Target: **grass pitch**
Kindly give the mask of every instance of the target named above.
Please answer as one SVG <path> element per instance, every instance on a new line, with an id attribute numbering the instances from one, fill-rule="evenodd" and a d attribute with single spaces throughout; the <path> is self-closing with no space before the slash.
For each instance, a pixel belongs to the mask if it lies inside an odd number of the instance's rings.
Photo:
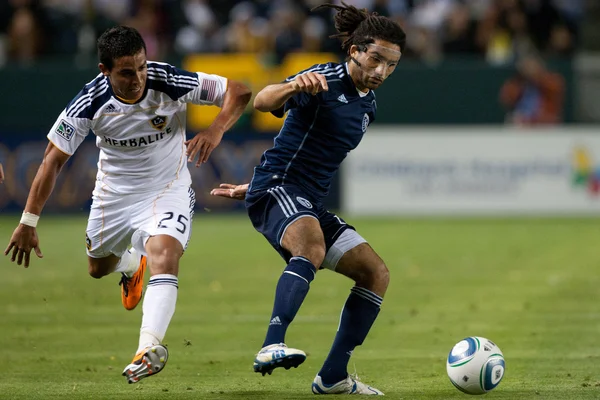
<path id="1" fill-rule="evenodd" d="M 253 356 L 262 343 L 270 315 L 275 285 L 284 264 L 244 216 L 219 216 L 200 214 L 195 218 L 193 238 L 181 265 L 178 306 L 165 341 L 170 349 L 169 365 L 159 375 L 128 386 L 120 373 L 129 362 L 136 347 L 142 307 L 128 313 L 121 307 L 117 275 L 95 280 L 87 275 L 84 237 L 86 217 L 42 217 L 39 232 L 44 259 L 32 258 L 32 266 L 26 270 L 10 263 L 7 257 L 0 257 L 0 399 L 312 399 L 310 386 L 326 355 L 337 328 L 339 313 L 352 285 L 349 280 L 328 271 L 319 272 L 306 301 L 289 330 L 286 342 L 309 353 L 307 361 L 296 370 L 275 370 L 271 377 L 252 372 Z M 600 399 L 600 307 L 598 303 L 600 236 L 597 220 L 350 220 L 381 255 L 391 270 L 392 280 L 381 314 L 364 345 L 356 349 L 351 364 L 362 380 L 384 391 L 390 399 L 461 399 L 468 398 L 453 387 L 445 374 L 445 359 L 451 347 L 465 336 L 478 335 L 493 339 L 504 352 L 507 367 L 505 379 L 486 399 Z M 0 239 L 3 250 L 19 216 L 0 216 Z"/>

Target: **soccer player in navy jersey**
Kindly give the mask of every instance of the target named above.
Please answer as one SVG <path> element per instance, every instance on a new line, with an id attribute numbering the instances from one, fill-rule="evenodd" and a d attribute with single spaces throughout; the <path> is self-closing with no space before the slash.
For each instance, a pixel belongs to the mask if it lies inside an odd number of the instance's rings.
<path id="1" fill-rule="evenodd" d="M 197 159 L 196 166 L 206 161 L 226 131 L 239 119 L 251 97 L 251 91 L 243 84 L 220 76 L 182 70 L 171 65 L 147 60 L 144 40 L 138 31 L 130 27 L 118 26 L 106 30 L 98 40 L 99 74 L 80 91 L 60 114 L 47 136 L 49 141 L 43 160 L 33 181 L 23 215 L 4 253 L 19 265 L 29 266 L 31 249 L 42 258 L 36 228 L 38 219 L 62 168 L 90 132 L 94 133 L 99 152 L 98 169 L 86 234 L 89 275 L 98 279 L 113 273 L 121 273 L 121 295 L 123 306 L 130 311 L 141 301 L 146 267 L 150 276 L 143 302 L 142 319 L 137 350 L 130 364 L 125 367 L 123 374 L 130 384 L 163 370 L 168 360 L 168 350 L 162 343 L 175 310 L 178 293 L 179 262 L 190 239 L 195 197 L 187 164 Z M 186 112 L 188 103 L 218 106 L 222 109 L 207 129 L 186 140 Z"/>
<path id="2" fill-rule="evenodd" d="M 224 184 L 210 193 L 217 196 L 245 199 L 247 211 L 253 224 L 288 263 L 277 285 L 274 306 L 265 340 L 254 361 L 254 371 L 266 374 L 278 367 L 296 367 L 305 360 L 306 352 L 285 346 L 285 334 L 306 296 L 318 269 L 327 268 L 350 278 L 356 282 L 344 306 L 336 337 L 326 361 L 314 380 L 311 390 L 316 394 L 352 394 L 379 395 L 384 393 L 357 380 L 348 374 L 347 367 L 352 351 L 364 341 L 379 312 L 389 281 L 389 272 L 383 261 L 362 237 L 342 219 L 324 208 L 322 200 L 328 193 L 333 176 L 348 153 L 356 148 L 376 114 L 376 100 L 374 92 L 395 69 L 405 45 L 406 36 L 401 27 L 391 19 L 343 4 L 339 6 L 327 4 L 320 7 L 335 8 L 335 27 L 343 41 L 342 48 L 348 56 L 348 62 L 341 64 L 332 62 L 313 66 L 287 79 L 282 83 L 270 85 L 257 94 L 254 103 L 256 109 L 281 117 L 287 113 L 282 129 L 275 139 L 273 147 L 264 153 L 249 186 Z"/>

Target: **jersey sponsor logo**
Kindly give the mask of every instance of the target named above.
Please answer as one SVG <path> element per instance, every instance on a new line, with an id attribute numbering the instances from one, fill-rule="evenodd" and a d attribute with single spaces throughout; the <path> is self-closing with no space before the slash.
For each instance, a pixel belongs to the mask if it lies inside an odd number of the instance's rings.
<path id="1" fill-rule="evenodd" d="M 112 104 L 110 104 L 104 109 L 103 113 L 114 113 L 118 112 L 118 110 L 116 106 Z"/>
<path id="2" fill-rule="evenodd" d="M 112 146 L 121 147 L 139 147 L 146 146 L 161 140 L 165 138 L 165 135 L 169 134 L 173 131 L 169 126 L 166 130 L 159 133 L 149 135 L 136 138 L 126 139 L 114 139 L 103 135 L 103 141 L 108 144 Z"/>
<path id="3" fill-rule="evenodd" d="M 311 203 L 307 199 L 297 196 L 299 197 L 296 197 L 297 202 L 303 206 L 309 209 L 312 209 L 313 207 Z"/>
<path id="4" fill-rule="evenodd" d="M 167 124 L 167 117 L 165 116 L 157 115 L 157 116 L 153 118 L 150 122 L 151 126 L 156 129 L 158 130 L 162 130 Z"/>
<path id="5" fill-rule="evenodd" d="M 75 128 L 64 120 L 65 119 L 62 119 L 59 124 L 55 131 L 55 133 L 56 133 L 68 141 L 70 141 L 73 136 L 75 132 Z"/>
<path id="6" fill-rule="evenodd" d="M 363 118 L 362 125 L 362 131 L 363 133 L 366 132 L 370 120 L 368 114 L 365 113 Z"/>
<path id="7" fill-rule="evenodd" d="M 348 101 L 345 96 L 346 95 L 342 94 L 336 99 L 339 101 L 344 103 L 348 103 Z"/>

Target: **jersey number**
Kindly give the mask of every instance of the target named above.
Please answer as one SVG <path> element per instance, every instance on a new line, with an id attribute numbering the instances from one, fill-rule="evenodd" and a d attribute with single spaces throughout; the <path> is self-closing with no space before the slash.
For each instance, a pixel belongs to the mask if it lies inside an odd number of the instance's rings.
<path id="1" fill-rule="evenodd" d="M 184 234 L 187 228 L 187 227 L 186 223 L 189 221 L 188 218 L 183 215 L 180 214 L 177 219 L 178 224 L 180 224 L 181 228 L 176 226 L 176 230 L 181 233 Z M 170 220 L 174 218 L 174 213 L 172 212 L 167 212 L 165 218 L 161 219 L 158 225 L 158 228 L 168 228 L 168 226 L 163 224 L 163 222 Z"/>

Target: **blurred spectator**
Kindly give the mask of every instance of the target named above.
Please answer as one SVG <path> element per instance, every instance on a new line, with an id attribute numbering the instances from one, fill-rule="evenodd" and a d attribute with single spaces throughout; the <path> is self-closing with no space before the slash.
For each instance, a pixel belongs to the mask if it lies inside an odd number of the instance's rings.
<path id="1" fill-rule="evenodd" d="M 6 42 L 5 49 L 8 60 L 12 60 L 23 64 L 27 64 L 31 63 L 40 56 L 44 48 L 43 40 L 45 32 L 45 25 L 43 17 L 43 11 L 40 6 L 40 2 L 36 0 L 9 0 L 4 2 L 0 7 L 0 24 L 1 22 L 0 30 L 6 33 Z"/>
<path id="2" fill-rule="evenodd" d="M 229 17 L 230 23 L 224 27 L 225 43 L 225 50 L 233 52 L 260 52 L 265 50 L 267 46 L 266 39 L 268 35 L 269 22 L 257 15 L 257 7 L 252 1 L 244 1 L 239 3 L 230 10 Z"/>
<path id="3" fill-rule="evenodd" d="M 564 79 L 558 74 L 548 71 L 542 61 L 535 56 L 530 55 L 525 57 L 518 62 L 516 75 L 505 82 L 500 91 L 500 101 L 508 110 L 505 122 L 516 125 L 530 125 L 557 124 L 562 122 L 563 102 L 565 95 L 565 86 Z"/>
<path id="4" fill-rule="evenodd" d="M 476 54 L 479 50 L 475 42 L 475 34 L 476 26 L 475 21 L 471 19 L 471 12 L 467 5 L 463 4 L 457 4 L 450 12 L 444 26 L 443 37 L 443 52 L 447 54 Z"/>
<path id="5" fill-rule="evenodd" d="M 290 52 L 311 51 L 340 52 L 339 42 L 327 38 L 333 33 L 332 13 L 325 9 L 312 14 L 309 9 L 326 2 L 341 4 L 341 0 L 0 0 L 0 66 L 4 60 L 30 63 L 40 57 L 66 56 L 73 55 L 77 61 L 92 62 L 96 37 L 110 26 L 121 24 L 134 26 L 141 32 L 148 45 L 149 59 L 160 59 L 173 55 L 182 55 L 198 52 L 248 52 L 271 55 L 279 62 Z M 534 50 L 548 57 L 571 57 L 577 48 L 580 28 L 586 8 L 586 0 L 344 0 L 349 4 L 388 16 L 399 22 L 407 32 L 408 41 L 404 56 L 430 61 L 438 61 L 448 54 L 467 54 L 482 57 L 495 64 L 507 64 Z"/>

